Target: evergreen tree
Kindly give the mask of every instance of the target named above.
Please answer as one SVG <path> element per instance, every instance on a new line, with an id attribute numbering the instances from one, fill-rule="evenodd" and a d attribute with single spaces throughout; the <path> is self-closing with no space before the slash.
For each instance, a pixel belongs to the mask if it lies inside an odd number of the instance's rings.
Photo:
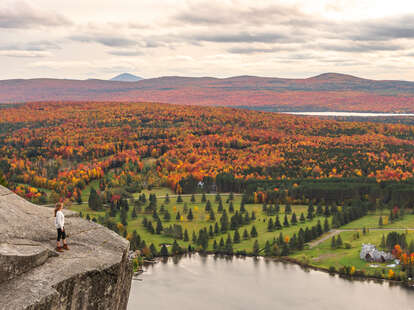
<path id="1" fill-rule="evenodd" d="M 217 202 L 221 201 L 221 198 L 220 193 L 217 193 L 215 198 L 215 202 Z"/>
<path id="2" fill-rule="evenodd" d="M 343 243 L 341 237 L 341 235 L 339 234 L 336 240 L 336 246 L 337 248 L 342 247 Z"/>
<path id="3" fill-rule="evenodd" d="M 251 215 L 251 219 L 252 221 L 256 220 L 256 216 L 254 211 L 252 211 Z"/>
<path id="4" fill-rule="evenodd" d="M 180 220 L 181 216 L 179 210 L 176 215 L 176 220 Z"/>
<path id="5" fill-rule="evenodd" d="M 289 227 L 289 224 L 288 219 L 286 214 L 285 213 L 283 226 L 285 227 Z"/>
<path id="6" fill-rule="evenodd" d="M 102 203 L 100 198 L 94 187 L 91 187 L 90 194 L 88 202 L 88 205 L 91 210 L 97 211 L 101 210 L 102 206 Z"/>
<path id="7" fill-rule="evenodd" d="M 187 229 L 185 229 L 184 234 L 183 240 L 186 242 L 190 241 L 189 240 L 189 237 Z"/>
<path id="8" fill-rule="evenodd" d="M 230 192 L 229 196 L 228 200 L 229 198 L 229 202 L 230 201 L 234 200 L 234 196 L 233 192 Z"/>
<path id="9" fill-rule="evenodd" d="M 170 200 L 168 192 L 165 197 L 165 203 L 168 204 L 169 204 Z"/>
<path id="10" fill-rule="evenodd" d="M 171 216 L 168 210 L 166 210 L 164 214 L 164 220 L 168 222 L 169 220 L 170 222 Z"/>
<path id="11" fill-rule="evenodd" d="M 213 226 L 211 225 L 209 225 L 209 237 L 212 237 L 210 238 L 214 237 L 214 233 Z"/>
<path id="12" fill-rule="evenodd" d="M 134 207 L 132 210 L 131 217 L 133 218 L 137 218 L 136 208 Z"/>
<path id="13" fill-rule="evenodd" d="M 215 219 L 215 214 L 213 209 L 211 208 L 209 215 L 209 220 L 211 221 L 215 221 L 216 217 Z"/>
<path id="14" fill-rule="evenodd" d="M 176 203 L 177 202 L 178 203 L 182 203 L 183 201 L 182 196 L 181 198 L 181 194 L 180 193 L 177 197 Z"/>
<path id="15" fill-rule="evenodd" d="M 163 257 L 168 257 L 169 253 L 168 255 L 168 250 L 165 244 L 163 244 L 160 251 L 160 256 Z"/>
<path id="16" fill-rule="evenodd" d="M 197 237 L 195 231 L 193 231 L 192 236 L 192 242 L 195 243 L 197 242 Z"/>
<path id="17" fill-rule="evenodd" d="M 214 240 L 213 247 L 213 248 L 215 252 L 218 248 L 218 245 L 216 240 Z"/>
<path id="18" fill-rule="evenodd" d="M 236 229 L 234 233 L 233 240 L 234 243 L 240 243 L 241 239 L 240 241 L 240 235 L 237 229 Z"/>
<path id="19" fill-rule="evenodd" d="M 248 240 L 250 237 L 248 232 L 247 229 L 244 229 L 243 235 L 243 239 L 246 240 Z"/>
<path id="20" fill-rule="evenodd" d="M 120 220 L 121 218 L 121 223 L 125 226 L 129 225 L 128 224 L 127 219 L 127 213 L 125 209 L 122 209 L 121 211 Z"/>
<path id="21" fill-rule="evenodd" d="M 3 173 L 0 169 L 0 185 L 5 186 L 3 187 L 7 187 L 8 185 L 8 183 L 4 175 L 3 174 Z"/>
<path id="22" fill-rule="evenodd" d="M 233 254 L 233 246 L 231 238 L 229 233 L 227 236 L 227 238 L 225 246 L 225 250 L 226 254 L 230 255 Z"/>
<path id="23" fill-rule="evenodd" d="M 163 232 L 163 227 L 160 219 L 158 217 L 157 221 L 156 230 L 156 234 L 161 234 L 162 230 Z"/>
<path id="24" fill-rule="evenodd" d="M 224 241 L 223 237 L 221 237 L 220 240 L 219 245 L 219 249 L 224 249 L 225 244 Z"/>
<path id="25" fill-rule="evenodd" d="M 285 214 L 291 214 L 292 212 L 291 206 L 292 205 L 288 204 L 285 206 Z"/>
<path id="26" fill-rule="evenodd" d="M 319 235 L 320 237 L 323 233 L 322 225 L 321 224 L 320 220 L 318 220 L 316 227 L 318 237 Z"/>
<path id="27" fill-rule="evenodd" d="M 264 255 L 267 256 L 271 256 L 272 254 L 271 247 L 269 241 L 267 240 L 265 244 L 264 251 Z"/>
<path id="28" fill-rule="evenodd" d="M 279 204 L 276 204 L 275 207 L 275 214 L 279 214 L 280 212 L 280 208 Z"/>
<path id="29" fill-rule="evenodd" d="M 382 227 L 383 225 L 383 220 L 381 215 L 379 218 L 379 224 L 378 222 L 379 227 Z"/>
<path id="30" fill-rule="evenodd" d="M 414 240 L 411 240 L 408 247 L 408 251 L 410 254 L 414 253 Z M 384 243 L 385 245 L 385 242 Z"/>
<path id="31" fill-rule="evenodd" d="M 304 242 L 304 238 L 302 234 L 298 234 L 297 245 L 297 249 L 299 250 L 303 250 L 305 241 Z"/>
<path id="32" fill-rule="evenodd" d="M 336 248 L 336 240 L 334 235 L 331 240 L 331 248 L 334 249 Z"/>
<path id="33" fill-rule="evenodd" d="M 214 229 L 214 234 L 217 235 L 220 233 L 219 226 L 217 222 L 215 222 Z"/>
<path id="34" fill-rule="evenodd" d="M 205 209 L 206 212 L 210 211 L 212 208 L 210 200 L 207 200 L 206 204 Z"/>
<path id="35" fill-rule="evenodd" d="M 206 196 L 204 192 L 202 195 L 201 203 L 202 201 L 202 203 L 206 202 Z"/>
<path id="36" fill-rule="evenodd" d="M 386 249 L 386 246 L 385 237 L 386 236 L 382 235 L 381 244 L 380 243 L 380 248 L 385 249 Z"/>
<path id="37" fill-rule="evenodd" d="M 189 221 L 192 221 L 194 217 L 192 211 L 192 209 L 190 208 L 188 213 L 187 218 Z"/>
<path id="38" fill-rule="evenodd" d="M 303 213 L 301 213 L 300 217 L 300 221 L 301 223 L 305 223 L 305 218 Z"/>
<path id="39" fill-rule="evenodd" d="M 221 228 L 221 232 L 226 232 L 228 230 L 229 226 L 229 222 L 227 214 L 225 210 L 224 210 L 222 215 L 220 219 Z"/>
<path id="40" fill-rule="evenodd" d="M 307 215 L 307 219 L 312 220 L 314 216 L 313 211 L 314 210 L 312 205 L 311 204 L 308 208 Z"/>
<path id="41" fill-rule="evenodd" d="M 180 246 L 179 245 L 175 239 L 172 246 L 172 250 L 171 250 L 173 255 L 181 254 L 181 250 L 182 251 Z"/>
<path id="42" fill-rule="evenodd" d="M 250 235 L 253 239 L 254 238 L 258 237 L 258 233 L 255 226 L 253 225 L 251 230 Z"/>
<path id="43" fill-rule="evenodd" d="M 276 230 L 280 230 L 282 227 L 281 223 L 280 222 L 278 214 L 276 217 L 274 226 Z"/>
<path id="44" fill-rule="evenodd" d="M 218 210 L 216 210 L 220 213 L 223 212 L 223 206 L 222 201 L 219 201 L 218 206 Z"/>
<path id="45" fill-rule="evenodd" d="M 268 226 L 267 228 L 269 232 L 273 231 L 274 227 L 272 218 L 270 218 L 268 222 Z"/>
<path id="46" fill-rule="evenodd" d="M 234 207 L 232 202 L 230 202 L 229 207 L 229 213 L 234 213 Z"/>
<path id="47" fill-rule="evenodd" d="M 325 218 L 324 223 L 324 232 L 328 232 L 330 230 L 329 221 L 328 223 L 328 218 Z"/>
<path id="48" fill-rule="evenodd" d="M 192 193 L 190 201 L 193 203 L 195 203 L 195 195 L 193 194 Z"/>
<path id="49" fill-rule="evenodd" d="M 157 210 L 155 207 L 153 210 L 152 216 L 154 220 L 158 219 L 159 217 L 157 211 Z"/>
<path id="50" fill-rule="evenodd" d="M 245 205 L 244 203 L 241 203 L 240 212 L 242 213 L 246 212 Z"/>
<path id="51" fill-rule="evenodd" d="M 79 188 L 77 188 L 76 191 L 76 200 L 79 205 L 82 204 L 82 194 Z M 0 185 L 2 185 L 1 182 L 2 182 L 1 179 L 2 178 L 1 175 L 1 170 L 0 173 Z"/>
<path id="52" fill-rule="evenodd" d="M 319 216 L 323 215 L 323 209 L 321 205 L 319 204 L 317 207 L 316 211 L 316 215 Z"/>
<path id="53" fill-rule="evenodd" d="M 158 253 L 156 248 L 154 244 L 152 242 L 149 248 L 150 252 L 151 252 L 151 256 L 153 257 L 157 256 Z"/>
<path id="54" fill-rule="evenodd" d="M 293 212 L 291 219 L 291 224 L 293 225 L 297 225 L 297 217 L 295 212 Z"/>
<path id="55" fill-rule="evenodd" d="M 253 246 L 253 255 L 258 256 L 259 254 L 259 244 L 257 239 L 256 239 Z"/>

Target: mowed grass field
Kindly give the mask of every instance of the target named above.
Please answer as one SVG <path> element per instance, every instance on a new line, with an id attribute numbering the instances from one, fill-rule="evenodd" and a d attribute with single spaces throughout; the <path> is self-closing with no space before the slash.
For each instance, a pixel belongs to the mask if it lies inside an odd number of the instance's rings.
<path id="1" fill-rule="evenodd" d="M 331 238 L 330 238 L 311 249 L 305 249 L 302 251 L 294 253 L 291 257 L 310 265 L 327 269 L 331 266 L 333 266 L 337 269 L 343 266 L 353 266 L 359 270 L 364 270 L 369 274 L 373 274 L 378 270 L 390 270 L 388 269 L 398 270 L 400 267 L 386 267 L 391 263 L 371 263 L 360 259 L 360 253 L 362 245 L 369 243 L 374 244 L 379 250 L 379 248 L 383 234 L 385 237 L 389 231 L 369 231 L 364 235 L 362 231 L 349 231 L 341 232 L 340 235 L 344 244 L 348 242 L 351 246 L 350 250 L 343 247 L 336 249 L 331 249 Z M 407 231 L 407 243 L 414 239 L 414 231 Z M 356 237 L 357 232 L 359 233 L 359 238 Z M 404 233 L 404 231 L 400 231 L 400 233 Z M 378 267 L 371 267 L 375 265 Z"/>
<path id="2" fill-rule="evenodd" d="M 206 194 L 206 198 L 210 201 L 216 217 L 214 222 L 209 220 L 209 213 L 205 211 L 205 207 L 206 203 L 201 202 L 202 194 L 196 194 L 194 203 L 191 202 L 191 195 L 182 195 L 183 203 L 176 203 L 177 196 L 169 190 L 165 188 L 158 188 L 151 191 L 144 191 L 148 200 L 149 193 L 155 194 L 159 197 L 165 197 L 167 192 L 170 196 L 170 201 L 167 205 L 164 198 L 157 198 L 158 213 L 162 222 L 164 229 L 170 225 L 179 224 L 183 227 L 183 233 L 186 228 L 191 241 L 176 240 L 183 247 L 188 247 L 189 244 L 196 246 L 192 241 L 193 230 L 198 235 L 199 229 L 204 228 L 209 229 L 210 224 L 214 228 L 215 222 L 220 222 L 221 213 L 218 212 L 218 204 L 215 200 L 216 194 Z M 282 232 L 284 236 L 291 236 L 299 231 L 300 228 L 313 227 L 320 219 L 322 226 L 324 222 L 324 217 L 316 217 L 311 220 L 306 219 L 306 223 L 300 223 L 299 220 L 301 213 L 306 217 L 308 207 L 303 205 L 292 205 L 292 212 L 296 213 L 298 224 L 284 227 L 280 230 L 268 231 L 268 222 L 271 217 L 274 222 L 276 216 L 267 216 L 262 210 L 262 204 L 245 204 L 245 210 L 251 215 L 254 210 L 257 219 L 246 225 L 238 229 L 241 237 L 241 242 L 233 245 L 233 251 L 244 250 L 248 253 L 252 252 L 254 242 L 257 238 L 260 247 L 263 247 L 267 240 L 271 241 L 275 238 Z M 131 215 L 134 204 L 131 200 L 128 215 L 128 224 L 126 229 L 129 234 L 136 230 L 141 237 L 148 244 L 153 243 L 159 249 L 160 245 L 164 243 L 169 244 L 173 243 L 174 239 L 168 236 L 149 233 L 144 227 L 142 223 L 144 217 L 152 221 L 155 227 L 156 222 L 153 218 L 151 213 L 144 213 L 145 206 L 142 207 L 142 212 L 138 213 L 138 217 L 134 219 Z M 84 217 L 87 213 L 92 217 L 104 216 L 106 211 L 94 211 L 89 209 L 87 205 L 83 204 L 69 207 L 73 210 L 83 213 Z M 258 237 L 243 240 L 243 232 L 245 228 L 250 233 L 254 224 L 258 233 Z M 228 194 L 221 194 L 224 209 L 226 209 L 230 222 L 230 219 L 233 214 L 229 212 Z M 240 209 L 241 201 L 241 195 L 234 194 L 233 206 L 235 211 Z M 162 205 L 171 214 L 171 221 L 165 221 L 163 214 L 159 211 Z M 192 210 L 194 217 L 192 221 L 188 220 L 184 212 L 184 207 L 187 203 L 187 208 Z M 226 241 L 229 232 L 233 240 L 234 231 L 230 230 L 227 232 L 214 237 L 219 242 L 221 237 Z M 285 212 L 285 205 L 280 205 L 279 219 L 282 225 L 284 220 Z M 210 239 L 208 249 L 212 251 L 213 247 L 214 239 Z M 184 217 L 182 219 L 176 220 L 177 211 Z M 120 222 L 119 213 L 114 221 Z M 289 224 L 291 221 L 291 214 L 288 215 Z M 139 193 L 133 196 L 138 197 Z"/>
<path id="3" fill-rule="evenodd" d="M 349 223 L 340 228 L 347 229 L 362 229 L 363 227 L 368 228 L 385 228 L 389 229 L 393 228 L 398 229 L 414 229 L 414 215 L 410 208 L 405 214 L 402 219 L 400 218 L 392 222 L 388 220 L 389 214 L 389 210 L 371 212 L 367 215 L 359 219 Z M 379 223 L 380 215 L 383 219 L 383 226 L 380 226 Z"/>

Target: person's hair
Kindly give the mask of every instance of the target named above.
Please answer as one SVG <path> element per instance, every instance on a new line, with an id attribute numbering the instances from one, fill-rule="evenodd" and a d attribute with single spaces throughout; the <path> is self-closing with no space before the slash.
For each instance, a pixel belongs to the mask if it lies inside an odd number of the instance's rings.
<path id="1" fill-rule="evenodd" d="M 61 208 L 62 204 L 63 203 L 57 202 L 59 203 L 56 203 L 54 211 L 54 215 L 56 218 L 56 215 L 57 211 Z"/>

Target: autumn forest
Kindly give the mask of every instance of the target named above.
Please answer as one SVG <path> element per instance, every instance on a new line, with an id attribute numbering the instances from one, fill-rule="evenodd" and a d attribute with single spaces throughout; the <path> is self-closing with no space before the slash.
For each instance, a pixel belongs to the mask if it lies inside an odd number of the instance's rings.
<path id="1" fill-rule="evenodd" d="M 369 184 L 372 188 L 394 182 L 403 182 L 405 191 L 412 188 L 411 183 L 414 165 L 414 127 L 406 125 L 363 122 L 343 122 L 296 116 L 249 111 L 241 109 L 199 107 L 149 103 L 32 103 L 3 108 L 0 118 L 0 146 L 1 154 L 0 169 L 19 194 L 35 201 L 43 202 L 61 199 L 76 200 L 81 191 L 93 180 L 108 180 L 133 192 L 143 187 L 166 186 L 177 193 L 193 193 L 200 181 L 207 187 L 215 184 L 219 191 L 243 192 L 248 189 L 253 192 L 259 189 L 295 189 L 323 182 L 333 183 L 348 179 L 357 184 Z"/>

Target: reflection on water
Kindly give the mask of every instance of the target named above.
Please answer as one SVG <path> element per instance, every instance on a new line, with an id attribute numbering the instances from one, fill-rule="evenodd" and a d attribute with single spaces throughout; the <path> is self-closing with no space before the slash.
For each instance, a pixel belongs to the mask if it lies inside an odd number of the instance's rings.
<path id="1" fill-rule="evenodd" d="M 281 113 L 298 115 L 319 116 L 332 116 L 353 117 L 401 117 L 414 116 L 414 114 L 408 114 L 386 113 L 381 113 L 349 112 L 283 112 Z"/>
<path id="2" fill-rule="evenodd" d="M 353 281 L 312 270 L 305 270 L 296 265 L 273 261 L 269 259 L 248 257 L 244 258 L 228 257 L 204 256 L 196 255 L 170 258 L 157 264 L 146 267 L 146 271 L 140 277 L 144 281 L 133 281 L 129 301 L 128 310 L 135 309 L 169 309 L 173 310 L 192 309 L 229 309 L 266 309 L 313 310 L 334 309 L 371 310 L 391 309 L 408 310 L 414 309 L 414 291 L 398 286 L 391 285 L 387 282 L 376 283 L 372 281 Z"/>

